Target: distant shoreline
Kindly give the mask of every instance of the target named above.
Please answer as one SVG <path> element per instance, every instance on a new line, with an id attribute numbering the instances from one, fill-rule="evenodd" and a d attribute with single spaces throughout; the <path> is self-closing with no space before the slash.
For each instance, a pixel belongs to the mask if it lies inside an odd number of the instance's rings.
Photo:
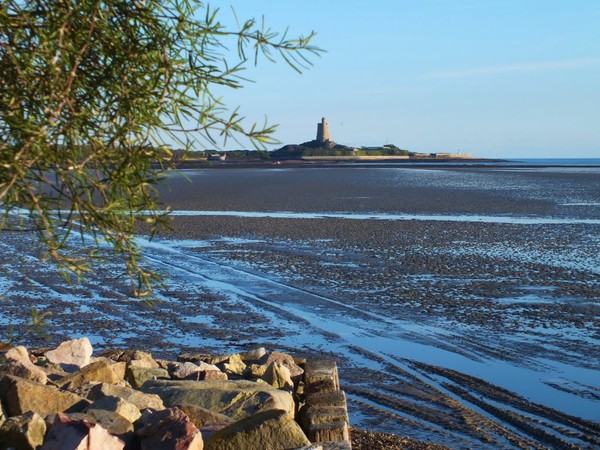
<path id="1" fill-rule="evenodd" d="M 327 160 L 301 160 L 297 159 L 281 160 L 232 160 L 218 161 L 196 160 L 179 161 L 175 163 L 177 169 L 253 169 L 312 168 L 329 168 L 333 167 L 346 168 L 361 167 L 384 168 L 398 167 L 403 168 L 469 168 L 473 169 L 498 168 L 524 169 L 533 168 L 600 168 L 600 161 L 580 164 L 565 158 L 565 163 L 547 162 L 542 161 L 534 162 L 515 160 L 478 158 L 460 159 L 420 158 L 416 159 L 378 160 L 337 160 L 332 158 Z"/>
<path id="2" fill-rule="evenodd" d="M 197 160 L 190 160 L 178 161 L 175 164 L 178 169 L 192 169 L 196 168 L 215 169 L 258 168 L 314 168 L 337 167 L 361 167 L 367 165 L 370 167 L 388 167 L 393 166 L 412 167 L 426 165 L 432 165 L 436 167 L 461 166 L 469 166 L 474 167 L 478 165 L 483 165 L 491 163 L 508 163 L 508 160 L 475 158 L 470 159 L 438 158 L 391 159 L 387 160 L 371 160 L 359 159 L 355 160 L 330 158 L 332 159 L 306 160 L 295 159 L 279 160 L 229 160 L 219 161 Z"/>

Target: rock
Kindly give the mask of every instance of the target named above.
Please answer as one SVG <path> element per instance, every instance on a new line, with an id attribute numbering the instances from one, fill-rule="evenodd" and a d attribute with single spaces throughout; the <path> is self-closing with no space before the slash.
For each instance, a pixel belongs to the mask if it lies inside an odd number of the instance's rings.
<path id="1" fill-rule="evenodd" d="M 260 363 L 266 365 L 268 365 L 274 362 L 278 362 L 287 367 L 290 371 L 291 376 L 294 381 L 299 380 L 304 372 L 304 370 L 296 364 L 294 359 L 291 355 L 284 353 L 274 351 L 267 354 L 261 358 Z"/>
<path id="2" fill-rule="evenodd" d="M 132 387 L 136 389 L 140 389 L 145 382 L 149 380 L 162 379 L 170 379 L 168 371 L 164 369 L 160 368 L 149 368 L 137 366 L 133 366 L 129 365 L 126 372 L 126 380 L 130 383 Z"/>
<path id="3" fill-rule="evenodd" d="M 17 362 L 16 361 L 32 363 L 27 350 L 25 346 L 16 346 L 7 350 L 4 356 L 7 361 Z"/>
<path id="4" fill-rule="evenodd" d="M 250 417 L 243 419 L 216 432 L 206 443 L 206 450 L 237 450 L 290 449 L 310 445 L 309 441 L 298 424 L 294 421 L 292 416 L 281 410 L 272 410 L 262 412 Z"/>
<path id="5" fill-rule="evenodd" d="M 205 372 L 210 371 L 215 371 L 220 372 L 220 370 L 217 366 L 200 361 L 198 365 L 191 362 L 175 362 L 169 365 L 170 378 L 184 380 L 182 379 L 201 380 L 206 378 Z M 227 379 L 226 375 L 224 379 Z"/>
<path id="6" fill-rule="evenodd" d="M 180 362 L 190 362 L 198 364 L 200 362 L 206 362 L 211 364 L 215 364 L 211 360 L 215 357 L 211 354 L 201 353 L 183 353 L 178 356 L 177 360 Z M 226 356 L 222 356 L 222 358 L 219 362 L 227 358 Z"/>
<path id="7" fill-rule="evenodd" d="M 139 408 L 133 404 L 119 397 L 113 396 L 105 396 L 95 401 L 87 408 L 85 412 L 90 413 L 94 410 L 103 410 L 117 413 L 132 423 L 136 421 L 141 415 Z"/>
<path id="8" fill-rule="evenodd" d="M 100 425 L 90 423 L 84 420 L 74 420 L 63 414 L 57 414 L 55 421 L 50 430 L 42 446 L 39 450 L 123 450 L 125 443 L 118 438 L 109 434 L 107 430 Z"/>
<path id="9" fill-rule="evenodd" d="M 224 362 L 229 359 L 231 355 L 209 355 L 204 361 L 204 362 L 215 365 L 219 365 L 219 364 Z"/>
<path id="10" fill-rule="evenodd" d="M 251 364 L 252 365 L 248 365 L 244 374 L 246 378 L 254 379 L 263 377 L 265 373 L 268 366 L 267 365 Z"/>
<path id="11" fill-rule="evenodd" d="M 159 366 L 150 353 L 137 350 L 122 350 L 108 349 L 110 350 L 105 350 L 99 353 L 98 356 L 109 358 L 117 362 L 123 362 L 130 363 L 135 361 L 134 366 L 149 368 L 158 368 Z"/>
<path id="12" fill-rule="evenodd" d="M 268 385 L 244 380 L 210 381 L 196 381 L 154 380 L 145 382 L 141 389 L 144 392 L 160 395 L 166 406 L 187 405 L 198 406 L 212 411 L 221 413 L 236 420 L 251 416 L 264 410 L 279 409 L 287 411 L 293 417 L 295 409 L 295 405 L 291 394 L 274 388 Z"/>
<path id="13" fill-rule="evenodd" d="M 305 400 L 305 407 L 312 406 L 335 406 L 342 407 L 347 410 L 347 405 L 345 393 L 340 390 L 336 391 L 324 391 L 312 393 L 306 395 Z"/>
<path id="14" fill-rule="evenodd" d="M 17 346 L 9 349 L 4 356 L 9 363 L 0 368 L 0 373 L 14 375 L 42 384 L 46 384 L 47 380 L 47 373 L 39 367 L 32 363 L 27 349 L 23 346 Z"/>
<path id="15" fill-rule="evenodd" d="M 117 412 L 100 409 L 90 409 L 81 415 L 70 415 L 71 418 L 76 418 L 85 420 L 93 424 L 97 424 L 101 426 L 111 434 L 121 436 L 134 431 L 134 427 L 132 422 Z"/>
<path id="16" fill-rule="evenodd" d="M 218 363 L 217 365 L 222 371 L 228 375 L 242 376 L 246 368 L 246 364 L 242 360 L 239 354 L 231 354 L 227 359 L 223 361 Z"/>
<path id="17" fill-rule="evenodd" d="M 202 450 L 204 446 L 202 436 L 199 430 L 189 419 L 183 411 L 176 407 L 151 414 L 147 419 L 146 425 L 136 432 L 140 440 L 142 450 Z"/>
<path id="18" fill-rule="evenodd" d="M 111 363 L 105 360 L 100 360 L 89 364 L 84 367 L 78 372 L 70 375 L 56 382 L 57 385 L 62 388 L 71 390 L 79 387 L 89 382 L 95 382 L 116 384 L 124 381 L 122 376 L 124 363 Z"/>
<path id="19" fill-rule="evenodd" d="M 16 376 L 41 384 L 46 384 L 48 379 L 46 372 L 29 361 L 25 362 L 19 361 L 12 361 L 11 363 L 0 366 L 0 374 L 2 375 L 7 374 Z"/>
<path id="20" fill-rule="evenodd" d="M 293 391 L 294 384 L 291 378 L 291 374 L 289 369 L 282 364 L 277 362 L 272 362 L 267 368 L 264 375 L 260 378 L 272 386 L 278 389 L 282 389 L 291 392 Z"/>
<path id="21" fill-rule="evenodd" d="M 132 423 L 124 417 L 113 411 L 109 411 L 96 409 L 85 412 L 69 413 L 62 413 L 63 416 L 71 421 L 84 421 L 90 424 L 95 424 L 99 425 L 111 434 L 116 435 L 120 438 L 131 437 L 134 427 Z M 55 415 L 46 417 L 46 422 L 50 421 L 57 416 Z"/>
<path id="22" fill-rule="evenodd" d="M 199 428 L 207 426 L 209 424 L 224 424 L 224 426 L 229 425 L 235 421 L 226 415 L 211 411 L 207 409 L 192 405 L 183 405 L 179 407 L 189 418 L 195 426 Z"/>
<path id="23" fill-rule="evenodd" d="M 135 405 L 140 410 L 150 408 L 150 409 L 159 410 L 165 409 L 163 402 L 157 395 L 144 393 L 127 386 L 117 384 L 97 383 L 92 384 L 88 383 L 74 392 L 92 401 L 95 401 L 107 396 L 119 397 Z"/>
<path id="24" fill-rule="evenodd" d="M 228 380 L 228 375 L 223 372 L 219 370 L 209 370 L 201 372 L 200 373 L 200 380 L 216 380 L 214 381 L 223 380 Z"/>
<path id="25" fill-rule="evenodd" d="M 77 395 L 67 391 L 60 390 L 53 386 L 43 385 L 10 375 L 5 375 L 0 382 L 0 398 L 5 406 L 9 415 L 14 416 L 20 415 L 26 412 L 31 411 L 36 413 L 43 417 L 63 411 L 81 411 L 91 403 L 89 401 Z"/>
<path id="26" fill-rule="evenodd" d="M 259 360 L 264 357 L 268 353 L 264 347 L 260 347 L 246 352 L 240 353 L 240 357 L 246 364 L 250 363 L 258 363 Z"/>
<path id="27" fill-rule="evenodd" d="M 350 441 L 350 439 L 348 423 L 344 421 L 340 421 L 336 422 L 311 425 L 309 429 L 306 430 L 307 435 L 311 441 L 318 442 L 345 442 Z"/>
<path id="28" fill-rule="evenodd" d="M 128 364 L 129 367 L 135 367 L 151 369 L 155 369 L 160 368 L 159 364 L 150 356 L 152 355 L 142 352 L 136 352 L 135 359 L 131 359 Z"/>
<path id="29" fill-rule="evenodd" d="M 202 435 L 204 443 L 206 442 L 217 432 L 230 425 L 234 421 L 227 423 L 210 423 L 203 426 L 202 427 L 198 427 Z"/>
<path id="30" fill-rule="evenodd" d="M 311 393 L 321 391 L 334 391 L 339 390 L 339 380 L 337 366 L 335 361 L 327 360 L 316 360 L 307 362 L 305 366 L 306 372 L 304 378 L 306 385 L 306 392 Z"/>
<path id="31" fill-rule="evenodd" d="M 43 418 L 34 412 L 28 412 L 22 415 L 11 417 L 0 426 L 0 448 L 15 448 L 19 450 L 33 450 L 39 447 L 43 442 L 46 431 L 46 425 Z"/>
<path id="32" fill-rule="evenodd" d="M 83 338 L 66 341 L 60 344 L 56 349 L 46 352 L 45 356 L 50 362 L 58 364 L 67 372 L 73 372 L 82 368 L 89 364 L 93 351 L 91 344 L 88 338 Z"/>
<path id="33" fill-rule="evenodd" d="M 304 426 L 308 426 L 311 424 L 344 421 L 349 422 L 349 420 L 346 408 L 341 406 L 309 406 L 306 408 L 302 408 L 298 419 L 300 424 Z"/>

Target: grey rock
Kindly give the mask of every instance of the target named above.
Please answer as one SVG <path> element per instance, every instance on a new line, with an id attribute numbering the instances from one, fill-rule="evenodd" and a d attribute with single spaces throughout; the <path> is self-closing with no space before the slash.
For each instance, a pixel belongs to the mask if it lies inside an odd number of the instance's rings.
<path id="1" fill-rule="evenodd" d="M 294 381 L 298 380 L 303 375 L 304 371 L 301 367 L 296 364 L 294 359 L 291 355 L 284 353 L 274 351 L 267 354 L 262 357 L 260 361 L 260 364 L 268 365 L 274 362 L 277 362 L 287 367 L 290 371 L 291 376 Z"/>
<path id="2" fill-rule="evenodd" d="M 6 375 L 0 381 L 0 398 L 10 416 L 16 416 L 31 411 L 36 413 L 43 417 L 60 412 L 69 410 L 74 411 L 81 411 L 91 403 L 87 400 L 71 392 L 60 390 L 53 386 L 40 384 L 14 376 Z"/>
<path id="3" fill-rule="evenodd" d="M 95 401 L 107 396 L 119 397 L 133 404 L 140 410 L 150 408 L 150 409 L 159 410 L 165 409 L 163 401 L 157 395 L 144 393 L 125 385 L 102 383 L 87 383 L 73 392 L 92 401 Z"/>
<path id="4" fill-rule="evenodd" d="M 306 372 L 304 378 L 306 385 L 306 392 L 311 393 L 321 391 L 332 391 L 339 390 L 339 379 L 337 367 L 335 361 L 329 360 L 314 360 L 306 363 L 305 368 Z"/>
<path id="5" fill-rule="evenodd" d="M 23 378 L 42 384 L 46 384 L 48 379 L 46 372 L 29 361 L 24 362 L 20 361 L 13 361 L 0 367 L 0 375 L 9 374 Z"/>
<path id="6" fill-rule="evenodd" d="M 132 387 L 136 389 L 140 389 L 143 384 L 149 380 L 162 379 L 170 379 L 169 373 L 166 369 L 158 368 L 149 368 L 137 366 L 133 366 L 129 365 L 126 371 L 126 380 L 130 383 Z"/>
<path id="7" fill-rule="evenodd" d="M 266 369 L 264 375 L 260 378 L 275 388 L 280 389 L 286 390 L 292 392 L 293 390 L 294 384 L 292 380 L 290 370 L 286 366 L 281 363 L 276 362 L 272 362 Z"/>
<path id="8" fill-rule="evenodd" d="M 242 376 L 246 368 L 246 364 L 242 360 L 239 354 L 232 354 L 226 359 L 216 364 L 222 371 L 228 375 Z"/>
<path id="9" fill-rule="evenodd" d="M 194 405 L 181 405 L 180 408 L 188 417 L 199 429 L 210 424 L 224 424 L 223 426 L 229 425 L 235 421 L 228 416 Z"/>
<path id="10" fill-rule="evenodd" d="M 41 416 L 33 412 L 28 412 L 22 415 L 11 417 L 4 422 L 0 428 L 0 448 L 15 448 L 19 450 L 33 450 L 39 447 L 43 442 L 46 431 L 46 424 Z"/>
<path id="11" fill-rule="evenodd" d="M 91 344 L 87 337 L 63 342 L 55 349 L 45 353 L 45 357 L 51 362 L 59 365 L 65 370 L 69 372 L 73 372 L 82 368 L 89 364 L 93 351 Z"/>
<path id="12" fill-rule="evenodd" d="M 220 413 L 237 420 L 254 415 L 259 412 L 272 409 L 279 409 L 287 411 L 293 417 L 295 409 L 295 404 L 291 394 L 274 388 L 268 385 L 244 380 L 210 381 L 185 381 L 163 380 L 152 380 L 147 382 L 140 388 L 143 392 L 155 394 L 161 397 L 166 406 L 187 405 L 192 405 Z"/>
<path id="13" fill-rule="evenodd" d="M 309 441 L 299 426 L 287 412 L 279 410 L 269 410 L 241 420 L 217 432 L 206 441 L 206 450 L 236 450 L 240 449 L 249 450 L 280 449 L 288 449 L 311 445 Z"/>
<path id="14" fill-rule="evenodd" d="M 240 353 L 241 359 L 247 364 L 257 363 L 260 359 L 264 357 L 267 353 L 266 349 L 263 347 L 259 347 L 257 348 L 246 352 Z"/>
<path id="15" fill-rule="evenodd" d="M 62 388 L 71 390 L 79 387 L 89 382 L 95 382 L 115 384 L 123 382 L 124 363 L 114 363 L 104 360 L 98 360 L 98 361 L 88 364 L 79 371 L 57 381 L 56 384 Z"/>
<path id="16" fill-rule="evenodd" d="M 141 417 L 140 409 L 138 407 L 122 398 L 113 396 L 105 396 L 95 401 L 84 411 L 91 414 L 93 410 L 102 410 L 116 413 L 123 417 L 132 423 Z"/>

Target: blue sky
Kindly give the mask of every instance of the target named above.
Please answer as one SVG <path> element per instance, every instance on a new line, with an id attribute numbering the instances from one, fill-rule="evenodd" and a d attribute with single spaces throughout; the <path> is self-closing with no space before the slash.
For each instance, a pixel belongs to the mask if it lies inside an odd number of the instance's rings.
<path id="1" fill-rule="evenodd" d="M 356 146 L 390 143 L 413 151 L 434 152 L 465 152 L 484 157 L 600 157 L 600 1 L 595 0 L 335 0 L 241 0 L 211 3 L 222 8 L 222 22 L 232 16 L 229 6 L 233 6 L 240 18 L 264 16 L 268 25 L 277 30 L 289 27 L 292 34 L 318 33 L 314 43 L 327 51 L 321 57 L 313 58 L 314 66 L 300 76 L 283 63 L 273 64 L 264 60 L 245 74 L 254 81 L 241 90 L 223 93 L 228 106 L 241 106 L 241 110 L 250 120 L 262 122 L 265 116 L 279 127 L 276 137 L 283 143 L 298 143 L 313 139 L 321 116 L 327 116 L 333 139 L 339 143 Z"/>

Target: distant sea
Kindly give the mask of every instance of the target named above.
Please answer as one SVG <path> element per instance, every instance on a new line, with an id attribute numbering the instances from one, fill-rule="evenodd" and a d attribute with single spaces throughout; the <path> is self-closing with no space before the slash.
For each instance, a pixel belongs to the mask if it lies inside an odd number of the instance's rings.
<path id="1" fill-rule="evenodd" d="M 498 164 L 532 165 L 533 166 L 600 166 L 600 158 L 527 158 L 523 159 L 508 159 L 504 162 Z"/>

